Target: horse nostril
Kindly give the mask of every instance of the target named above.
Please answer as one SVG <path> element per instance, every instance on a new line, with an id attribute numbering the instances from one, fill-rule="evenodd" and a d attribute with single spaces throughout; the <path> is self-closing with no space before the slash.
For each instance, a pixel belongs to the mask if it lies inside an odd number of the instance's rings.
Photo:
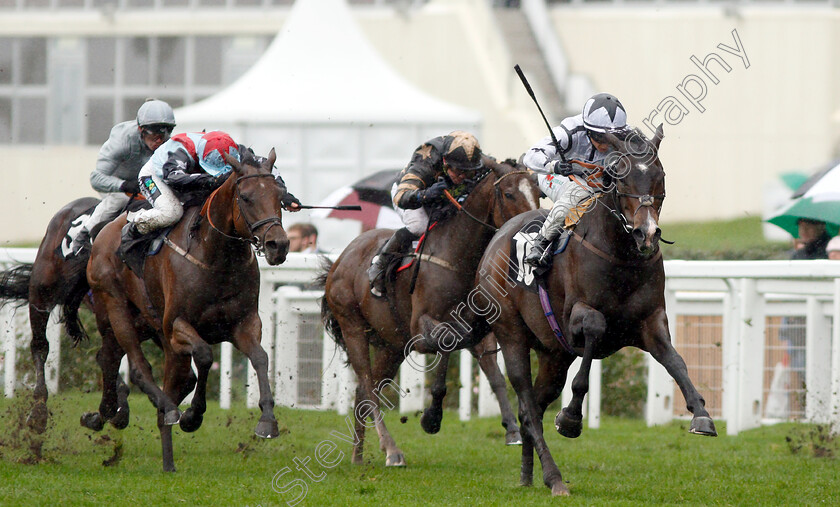
<path id="1" fill-rule="evenodd" d="M 653 236 L 653 242 L 657 242 L 660 240 L 661 234 L 661 229 L 658 227 L 657 227 Z"/>
<path id="2" fill-rule="evenodd" d="M 639 228 L 634 228 L 632 231 L 632 236 L 637 243 L 640 243 L 644 241 L 645 237 L 644 232 Z"/>

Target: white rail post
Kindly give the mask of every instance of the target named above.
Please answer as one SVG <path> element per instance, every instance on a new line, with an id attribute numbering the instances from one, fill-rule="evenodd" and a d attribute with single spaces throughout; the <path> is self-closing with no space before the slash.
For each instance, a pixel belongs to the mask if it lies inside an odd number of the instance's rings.
<path id="1" fill-rule="evenodd" d="M 739 388 L 739 402 L 735 410 L 738 414 L 740 430 L 755 428 L 760 426 L 763 412 L 763 389 L 765 342 L 764 330 L 765 326 L 762 300 L 756 289 L 756 280 L 749 278 L 743 278 L 739 280 L 740 312 L 738 321 L 740 341 L 739 364 L 740 373 L 738 382 Z"/>
<path id="2" fill-rule="evenodd" d="M 231 405 L 232 383 L 232 357 L 233 345 L 229 342 L 222 342 L 220 349 L 220 391 L 219 398 L 220 408 L 225 409 L 230 409 Z"/>
<path id="3" fill-rule="evenodd" d="M 723 363 L 722 380 L 722 415 L 727 424 L 726 427 L 728 435 L 737 435 L 741 428 L 740 413 L 737 409 L 740 400 L 739 379 L 741 371 L 740 360 L 739 331 L 740 301 L 739 286 L 736 279 L 725 279 L 726 283 L 729 289 L 724 296 L 724 312 L 722 320 L 723 335 L 722 346 L 722 359 Z"/>
<path id="4" fill-rule="evenodd" d="M 805 411 L 807 420 L 816 423 L 825 423 L 829 421 L 830 394 L 831 384 L 831 333 L 828 319 L 824 316 L 821 305 L 816 296 L 809 296 L 806 300 L 807 304 L 806 327 L 806 402 Z"/>
<path id="5" fill-rule="evenodd" d="M 591 429 L 596 429 L 600 427 L 601 403 L 602 367 L 602 362 L 598 359 L 594 359 L 591 364 L 589 383 L 589 390 L 587 395 L 588 401 L 587 405 L 589 412 L 587 422 L 587 427 Z"/>
<path id="6" fill-rule="evenodd" d="M 399 413 L 409 413 L 424 409 L 425 373 L 426 355 L 415 352 L 411 352 L 409 356 L 410 360 L 404 361 L 400 369 L 399 386 L 403 391 L 407 392 L 406 396 L 401 396 L 399 403 Z"/>
<path id="7" fill-rule="evenodd" d="M 274 397 L 277 404 L 285 406 L 294 406 L 298 400 L 298 323 L 297 315 L 293 312 L 286 295 L 300 291 L 299 287 L 289 286 L 283 286 L 276 289 L 274 302 L 276 323 L 275 327 L 276 340 L 275 347 L 275 369 L 276 375 Z"/>
<path id="8" fill-rule="evenodd" d="M 471 415 L 472 395 L 472 355 L 465 348 L 460 351 L 460 371 L 459 406 L 459 420 L 466 421 L 470 420 Z"/>
<path id="9" fill-rule="evenodd" d="M 2 338 L 2 348 L 4 359 L 3 369 L 4 375 L 4 391 L 5 397 L 10 398 L 14 397 L 14 393 L 16 381 L 16 325 L 15 312 L 13 308 L 8 305 L 0 308 L 0 338 Z"/>
<path id="10" fill-rule="evenodd" d="M 829 415 L 831 422 L 831 430 L 834 435 L 840 434 L 840 279 L 835 278 L 833 288 L 833 301 L 832 349 L 831 358 L 832 362 L 831 377 L 831 410 Z"/>

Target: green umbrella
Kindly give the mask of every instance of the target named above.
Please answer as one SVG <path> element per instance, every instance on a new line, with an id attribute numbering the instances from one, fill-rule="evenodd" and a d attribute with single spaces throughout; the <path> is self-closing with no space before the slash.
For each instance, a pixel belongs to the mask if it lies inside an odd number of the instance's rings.
<path id="1" fill-rule="evenodd" d="M 802 197 L 789 203 L 784 207 L 774 216 L 767 221 L 782 228 L 794 237 L 798 237 L 798 228 L 797 221 L 801 218 L 811 219 L 826 222 L 826 229 L 829 235 L 836 236 L 840 227 L 840 201 L 829 201 L 815 202 L 813 197 Z"/>
<path id="2" fill-rule="evenodd" d="M 772 217 L 767 221 L 780 227 L 795 237 L 798 237 L 797 221 L 801 218 L 805 218 L 825 222 L 827 231 L 832 236 L 836 235 L 840 226 L 840 165 L 835 162 L 833 166 L 829 166 L 817 172 L 813 175 L 794 192 L 794 199 L 783 207 Z"/>

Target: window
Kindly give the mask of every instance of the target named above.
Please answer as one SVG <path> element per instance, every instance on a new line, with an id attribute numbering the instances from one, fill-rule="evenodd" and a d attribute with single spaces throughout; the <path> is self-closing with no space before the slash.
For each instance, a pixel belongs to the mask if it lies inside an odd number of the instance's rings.
<path id="1" fill-rule="evenodd" d="M 115 72 L 116 50 L 113 38 L 101 38 L 95 37 L 87 40 L 87 85 L 113 85 L 115 81 Z"/>

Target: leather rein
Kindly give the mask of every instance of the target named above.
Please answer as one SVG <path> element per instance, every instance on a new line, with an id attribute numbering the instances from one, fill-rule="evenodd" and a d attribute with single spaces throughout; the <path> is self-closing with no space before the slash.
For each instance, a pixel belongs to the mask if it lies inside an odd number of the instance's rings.
<path id="1" fill-rule="evenodd" d="M 474 216 L 468 211 L 445 189 L 444 193 L 447 198 L 459 212 L 463 212 L 467 216 L 474 221 L 485 227 L 490 229 L 495 232 L 498 231 L 498 228 Z M 527 174 L 531 174 L 534 172 L 530 170 L 517 170 L 506 173 L 499 177 L 493 182 L 496 200 L 497 205 L 501 202 L 501 190 L 499 185 L 503 179 L 512 175 Z M 503 223 L 507 221 L 504 215 L 504 210 L 500 205 L 501 214 L 503 219 Z"/>
<path id="2" fill-rule="evenodd" d="M 269 177 L 274 179 L 273 175 L 269 173 L 261 173 L 238 177 L 235 181 L 235 197 L 237 205 L 238 216 L 234 218 L 234 223 L 240 218 L 245 222 L 250 238 L 245 238 L 238 236 L 229 235 L 221 230 L 213 223 L 210 212 L 210 208 L 221 187 L 214 190 L 205 202 L 202 208 L 200 215 L 206 217 L 211 229 L 228 239 L 251 244 L 258 255 L 264 255 L 264 246 L 259 238 L 255 233 L 257 229 L 267 224 L 271 224 L 266 231 L 266 235 L 272 227 L 283 224 L 279 216 L 274 216 L 259 220 L 253 223 L 249 222 L 243 213 L 240 201 L 239 183 L 244 180 L 252 178 Z"/>

